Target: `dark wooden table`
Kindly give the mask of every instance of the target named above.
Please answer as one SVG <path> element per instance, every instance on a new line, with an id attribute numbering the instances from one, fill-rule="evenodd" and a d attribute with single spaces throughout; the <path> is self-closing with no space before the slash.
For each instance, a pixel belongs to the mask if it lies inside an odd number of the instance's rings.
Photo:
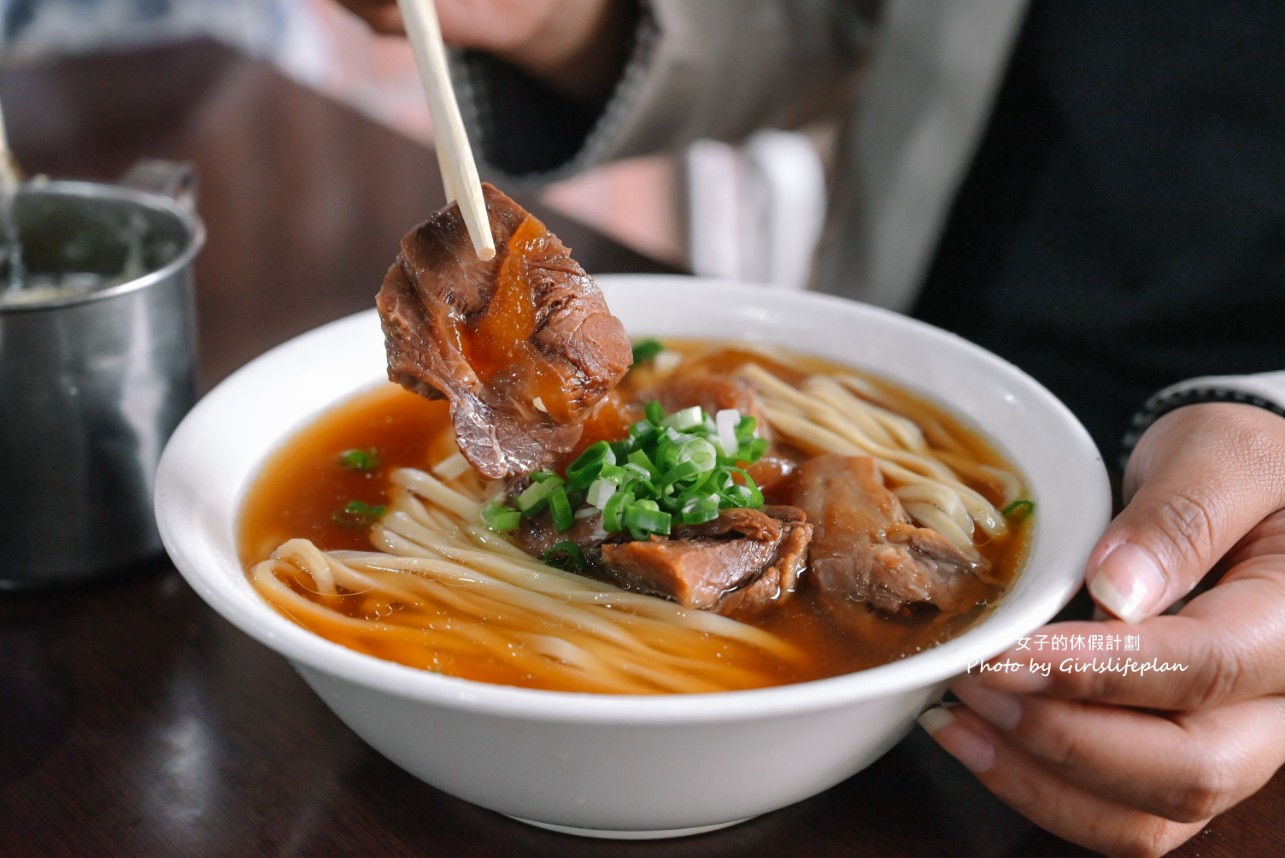
<path id="1" fill-rule="evenodd" d="M 247 637 L 209 610 L 163 557 L 109 582 L 56 593 L 0 593 L 0 855 L 304 855 L 625 856 L 1051 856 L 1083 854 L 1012 813 L 918 731 L 872 767 L 820 796 L 724 831 L 664 843 L 594 841 L 546 832 L 454 799 L 401 771 L 348 732 L 280 658 Z M 203 385 L 210 386 L 260 352 L 318 324 L 368 307 L 401 235 L 443 201 L 432 153 L 281 77 L 269 67 L 212 44 L 198 43 L 140 53 L 91 57 L 0 73 L 0 94 L 15 149 L 28 170 L 62 178 L 114 179 L 139 157 L 192 160 L 201 176 L 199 208 L 210 235 L 197 264 Z M 1217 820 L 1176 854 L 1191 856 L 1285 855 L 1285 778 L 1278 775 L 1264 791 Z M 665 268 L 539 206 L 534 197 L 518 195 L 566 241 L 590 272 L 659 271 Z"/>

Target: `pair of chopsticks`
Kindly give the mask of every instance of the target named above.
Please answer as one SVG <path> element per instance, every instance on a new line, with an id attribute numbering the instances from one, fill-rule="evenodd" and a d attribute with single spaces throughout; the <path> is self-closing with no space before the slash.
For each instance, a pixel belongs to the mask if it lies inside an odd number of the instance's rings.
<path id="1" fill-rule="evenodd" d="M 426 96 L 435 133 L 435 143 L 439 166 L 448 202 L 457 201 L 478 258 L 487 261 L 495 256 L 495 247 L 476 166 L 451 82 L 444 44 L 433 0 L 397 0 Z"/>

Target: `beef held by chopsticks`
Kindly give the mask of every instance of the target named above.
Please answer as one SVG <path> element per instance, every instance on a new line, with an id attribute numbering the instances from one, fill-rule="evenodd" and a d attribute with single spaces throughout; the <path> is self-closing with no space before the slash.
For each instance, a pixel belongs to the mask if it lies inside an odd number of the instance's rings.
<path id="1" fill-rule="evenodd" d="M 409 390 L 431 398 L 448 398 L 459 449 L 482 475 L 496 479 L 546 468 L 579 441 L 582 421 L 594 405 L 622 378 L 632 361 L 631 345 L 621 324 L 610 312 L 598 287 L 569 254 L 568 249 L 539 221 L 492 185 L 482 186 L 497 253 L 491 261 L 478 260 L 457 205 L 442 209 L 402 238 L 400 254 L 388 273 L 376 301 L 385 335 L 389 377 Z"/>

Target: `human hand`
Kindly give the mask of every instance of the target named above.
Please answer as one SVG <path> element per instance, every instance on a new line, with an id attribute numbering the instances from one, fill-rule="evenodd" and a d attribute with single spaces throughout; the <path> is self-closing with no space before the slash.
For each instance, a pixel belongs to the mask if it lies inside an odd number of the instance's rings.
<path id="1" fill-rule="evenodd" d="M 1051 624 L 987 664 L 1019 666 L 1016 671 L 974 671 L 951 686 L 963 705 L 926 712 L 921 721 L 939 744 L 975 772 L 985 786 L 1020 813 L 1056 835 L 1113 855 L 1160 855 L 1186 841 L 1214 817 L 1260 789 L 1285 761 L 1285 419 L 1249 405 L 1209 404 L 1184 407 L 1164 416 L 1144 435 L 1130 461 L 1124 487 L 1127 504 L 1093 549 L 1086 574 L 1089 591 L 1102 608 L 1122 619 Z M 1213 583 L 1170 614 L 1163 614 L 1202 582 Z M 1036 649 L 1035 641 L 1065 641 L 1066 649 Z M 1139 667 L 1126 673 L 1125 658 Z"/>
<path id="2" fill-rule="evenodd" d="M 623 62 L 632 24 L 630 4 L 613 0 L 436 0 L 435 6 L 444 41 L 451 45 L 488 52 L 580 100 L 598 99 L 615 81 L 615 74 Z M 342 5 L 363 19 L 376 33 L 404 34 L 403 22 L 396 0 L 337 0 Z"/>

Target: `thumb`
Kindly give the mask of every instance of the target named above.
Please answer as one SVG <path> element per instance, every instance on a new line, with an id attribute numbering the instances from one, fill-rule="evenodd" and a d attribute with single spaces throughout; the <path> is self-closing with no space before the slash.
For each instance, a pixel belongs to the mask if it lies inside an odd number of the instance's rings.
<path id="1" fill-rule="evenodd" d="M 1159 419 L 1140 440 L 1125 472 L 1125 507 L 1110 524 L 1090 556 L 1085 579 L 1090 594 L 1103 609 L 1130 623 L 1160 613 L 1187 594 L 1252 527 L 1285 504 L 1285 419 L 1250 405 L 1218 403 L 1183 407 Z"/>

